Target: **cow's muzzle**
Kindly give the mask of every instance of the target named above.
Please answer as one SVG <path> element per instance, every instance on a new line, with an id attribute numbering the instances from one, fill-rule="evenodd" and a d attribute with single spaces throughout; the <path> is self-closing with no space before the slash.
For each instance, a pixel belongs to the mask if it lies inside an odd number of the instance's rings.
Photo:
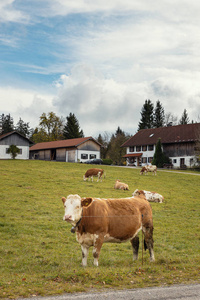
<path id="1" fill-rule="evenodd" d="M 65 221 L 72 221 L 72 216 L 70 215 L 65 215 L 64 218 Z"/>

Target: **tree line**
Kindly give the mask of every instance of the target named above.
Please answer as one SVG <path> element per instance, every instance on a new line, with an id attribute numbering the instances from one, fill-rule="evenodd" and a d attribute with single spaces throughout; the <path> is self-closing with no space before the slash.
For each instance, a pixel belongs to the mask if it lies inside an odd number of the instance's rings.
<path id="1" fill-rule="evenodd" d="M 35 128 L 30 128 L 29 123 L 24 122 L 21 117 L 15 126 L 13 119 L 10 115 L 0 115 L 0 134 L 8 133 L 14 130 L 28 138 L 34 143 L 46 142 L 51 141 L 84 137 L 84 132 L 80 127 L 79 122 L 74 113 L 71 113 L 65 118 L 57 116 L 54 112 L 44 113 L 40 116 L 38 126 Z M 165 114 L 163 106 L 159 100 L 156 103 L 155 108 L 152 102 L 148 98 L 143 105 L 140 113 L 141 117 L 138 126 L 138 130 L 150 128 L 155 128 L 172 125 L 183 124 L 189 124 L 189 117 L 185 108 L 181 118 L 178 123 L 178 118 L 171 113 Z M 96 140 L 104 146 L 101 149 L 101 158 L 111 160 L 115 164 L 121 165 L 123 162 L 123 157 L 126 153 L 126 149 L 121 147 L 122 144 L 128 140 L 131 136 L 130 134 L 125 132 L 118 126 L 114 134 L 110 134 L 107 132 L 97 135 Z"/>

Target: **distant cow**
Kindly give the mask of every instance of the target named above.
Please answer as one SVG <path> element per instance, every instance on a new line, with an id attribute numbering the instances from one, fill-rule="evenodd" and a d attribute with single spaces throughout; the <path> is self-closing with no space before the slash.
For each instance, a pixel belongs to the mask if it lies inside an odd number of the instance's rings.
<path id="1" fill-rule="evenodd" d="M 93 182 L 93 176 L 97 176 L 98 178 L 97 177 L 97 182 L 98 182 L 100 178 L 102 182 L 102 176 L 104 172 L 104 170 L 103 169 L 93 168 L 92 169 L 88 169 L 83 177 L 84 181 L 88 180 L 86 179 L 90 180 L 90 178 L 91 178 Z"/>
<path id="2" fill-rule="evenodd" d="M 138 258 L 139 241 L 138 232 L 142 229 L 144 236 L 144 242 L 145 250 L 148 249 L 150 254 L 150 261 L 154 261 L 153 240 L 153 225 L 152 210 L 149 202 L 141 197 L 134 197 L 118 199 L 104 199 L 87 197 L 82 199 L 79 195 L 69 195 L 67 198 L 63 197 L 62 199 L 65 211 L 63 219 L 73 226 L 73 232 L 76 232 L 76 240 L 80 243 L 82 251 L 82 265 L 86 267 L 89 248 L 93 246 L 94 265 L 97 266 L 101 248 L 104 242 L 114 242 L 118 243 L 125 242 L 130 240 L 133 250 L 133 256 L 134 260 Z"/>
<path id="3" fill-rule="evenodd" d="M 157 166 L 155 165 L 147 165 L 143 167 L 142 168 L 140 172 L 140 175 L 143 175 L 144 172 L 146 176 L 146 173 L 148 176 L 148 172 L 153 172 L 154 175 L 158 174 L 157 173 Z"/>
<path id="4" fill-rule="evenodd" d="M 129 190 L 129 188 L 128 184 L 126 184 L 122 182 L 119 181 L 121 180 L 116 180 L 114 187 L 114 189 Z"/>
<path id="5" fill-rule="evenodd" d="M 153 202 L 162 203 L 164 199 L 164 197 L 162 195 L 155 192 L 146 191 L 144 190 L 140 190 L 136 189 L 132 195 L 135 196 L 145 197 L 149 202 Z"/>

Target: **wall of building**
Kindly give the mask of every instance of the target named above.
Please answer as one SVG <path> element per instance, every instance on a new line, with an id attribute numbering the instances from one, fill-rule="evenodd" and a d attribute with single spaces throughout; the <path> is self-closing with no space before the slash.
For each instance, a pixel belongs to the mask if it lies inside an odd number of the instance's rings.
<path id="1" fill-rule="evenodd" d="M 29 145 L 28 147 L 26 146 L 16 146 L 21 150 L 19 155 L 18 153 L 16 157 L 15 159 L 29 159 Z M 11 146 L 9 145 L 0 145 L 0 159 L 12 159 L 11 154 L 7 153 L 7 149 Z"/>

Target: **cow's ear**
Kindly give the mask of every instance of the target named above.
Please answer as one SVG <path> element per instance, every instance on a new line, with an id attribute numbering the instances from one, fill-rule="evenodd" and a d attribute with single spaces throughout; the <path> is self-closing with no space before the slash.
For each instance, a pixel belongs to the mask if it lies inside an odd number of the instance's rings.
<path id="1" fill-rule="evenodd" d="M 62 198 L 63 205 L 65 203 L 66 199 L 67 198 L 63 197 Z"/>
<path id="2" fill-rule="evenodd" d="M 81 205 L 82 207 L 86 207 L 90 206 L 93 200 L 94 199 L 87 197 L 89 198 L 82 198 L 81 201 Z"/>

